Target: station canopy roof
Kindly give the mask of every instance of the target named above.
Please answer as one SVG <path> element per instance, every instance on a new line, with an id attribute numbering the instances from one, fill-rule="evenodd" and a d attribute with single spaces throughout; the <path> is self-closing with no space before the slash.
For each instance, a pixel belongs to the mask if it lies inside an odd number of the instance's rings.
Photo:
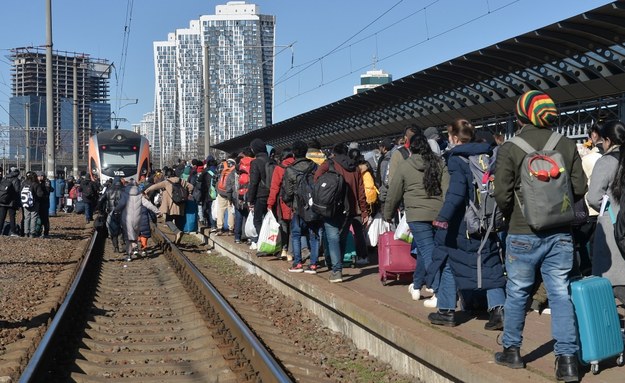
<path id="1" fill-rule="evenodd" d="M 407 124 L 413 123 L 423 127 L 445 125 L 459 117 L 475 120 L 510 114 L 518 96 L 528 90 L 535 89 L 545 91 L 559 104 L 599 98 L 625 92 L 625 0 L 619 0 L 576 16 L 461 56 L 380 86 L 215 145 L 214 148 L 229 152 L 244 148 L 256 137 L 277 148 L 289 146 L 296 140 L 309 140 L 315 138 L 325 147 L 340 142 L 366 142 L 393 135 L 400 135 Z"/>

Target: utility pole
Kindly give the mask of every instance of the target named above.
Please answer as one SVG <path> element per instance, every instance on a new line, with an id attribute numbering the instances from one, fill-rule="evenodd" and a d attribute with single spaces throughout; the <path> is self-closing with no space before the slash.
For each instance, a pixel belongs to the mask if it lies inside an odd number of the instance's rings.
<path id="1" fill-rule="evenodd" d="M 31 170 L 30 147 L 30 103 L 24 104 L 25 108 L 25 132 L 26 142 L 25 169 L 25 173 Z"/>
<path id="2" fill-rule="evenodd" d="M 210 61 L 210 53 L 209 46 L 207 43 L 205 47 L 204 62 L 204 89 L 205 95 L 204 100 L 205 120 L 204 149 L 204 155 L 205 159 L 209 154 L 210 146 L 210 77 L 209 79 L 210 73 L 209 67 Z"/>
<path id="3" fill-rule="evenodd" d="M 72 152 L 73 164 L 73 176 L 78 178 L 78 80 L 77 61 L 74 57 L 73 64 L 73 148 Z"/>
<path id="4" fill-rule="evenodd" d="M 55 149 L 54 114 L 54 110 L 53 73 L 52 32 L 51 0 L 46 0 L 46 34 L 47 38 L 46 45 L 46 97 L 47 131 L 47 143 L 46 147 L 47 163 L 47 177 L 51 180 L 55 178 L 54 170 L 55 164 Z"/>

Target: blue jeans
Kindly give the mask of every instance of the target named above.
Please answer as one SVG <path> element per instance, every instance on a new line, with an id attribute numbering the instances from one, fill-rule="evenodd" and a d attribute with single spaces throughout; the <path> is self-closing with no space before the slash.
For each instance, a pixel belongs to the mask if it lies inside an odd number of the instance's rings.
<path id="1" fill-rule="evenodd" d="M 328 249 L 326 249 L 326 257 L 329 252 L 333 272 L 342 272 L 343 250 L 345 247 L 347 236 L 348 225 L 351 220 L 340 217 L 336 218 L 330 218 L 324 219 L 324 228 L 328 243 Z"/>
<path id="2" fill-rule="evenodd" d="M 573 242 L 570 234 L 558 233 L 549 235 L 541 234 L 524 235 L 508 234 L 506 241 L 507 252 L 506 259 L 506 267 L 508 275 L 507 288 L 507 297 L 504 308 L 504 331 L 502 342 L 504 347 L 521 347 L 522 337 L 526 316 L 526 306 L 535 281 L 536 269 L 540 270 L 545 286 L 551 310 L 551 323 L 552 335 L 556 342 L 554 347 L 555 355 L 574 355 L 578 350 L 574 313 L 569 291 L 569 274 L 573 265 Z"/>
<path id="3" fill-rule="evenodd" d="M 86 222 L 88 223 L 92 221 L 93 217 L 93 207 L 91 202 L 87 200 L 83 199 L 85 210 L 85 214 Z"/>
<path id="4" fill-rule="evenodd" d="M 504 287 L 498 288 L 490 289 L 486 291 L 488 310 L 489 311 L 495 308 L 500 306 L 504 306 L 506 297 Z"/>
<path id="5" fill-rule="evenodd" d="M 240 241 L 242 236 L 243 222 L 243 218 L 248 216 L 248 212 L 247 208 L 243 209 L 236 209 L 235 207 L 234 232 L 234 239 Z"/>
<path id="6" fill-rule="evenodd" d="M 293 252 L 293 267 L 299 263 L 302 263 L 302 258 L 301 254 L 302 244 L 301 238 L 304 237 L 304 238 L 308 237 L 308 241 L 310 245 L 310 265 L 316 265 L 318 261 L 319 252 L 320 236 L 319 223 L 308 223 L 296 214 L 294 214 L 291 221 L 292 252 Z"/>
<path id="7" fill-rule="evenodd" d="M 435 292 L 437 299 L 437 308 L 440 310 L 449 310 L 453 311 L 456 309 L 457 297 L 457 289 L 453 273 L 448 259 L 442 271 L 438 288 L 435 288 Z"/>
<path id="8" fill-rule="evenodd" d="M 413 244 L 417 250 L 417 266 L 413 276 L 413 284 L 415 289 L 420 289 L 425 283 L 426 270 L 432 262 L 432 254 L 434 247 L 434 232 L 433 227 L 430 222 L 415 221 L 411 222 L 407 222 L 413 235 Z"/>

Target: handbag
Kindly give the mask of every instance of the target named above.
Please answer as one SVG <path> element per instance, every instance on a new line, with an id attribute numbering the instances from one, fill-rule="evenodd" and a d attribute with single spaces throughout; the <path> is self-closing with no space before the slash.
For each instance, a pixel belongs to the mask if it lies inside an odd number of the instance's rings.
<path id="1" fill-rule="evenodd" d="M 592 274 L 596 276 L 601 276 L 609 279 L 612 285 L 625 285 L 625 261 L 622 256 L 616 242 L 614 234 L 614 225 L 616 218 L 608 199 L 608 196 L 604 196 L 600 211 L 598 216 L 593 249 L 592 268 Z"/>

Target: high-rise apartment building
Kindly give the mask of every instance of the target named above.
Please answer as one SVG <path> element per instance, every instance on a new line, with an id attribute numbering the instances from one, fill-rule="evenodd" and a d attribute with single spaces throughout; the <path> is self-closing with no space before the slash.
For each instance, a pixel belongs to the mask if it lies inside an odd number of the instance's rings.
<path id="1" fill-rule="evenodd" d="M 53 51 L 54 115 L 55 158 L 58 165 L 72 164 L 74 85 L 76 81 L 78 92 L 76 99 L 78 106 L 78 151 L 80 160 L 85 160 L 87 156 L 89 136 L 99 130 L 110 129 L 109 79 L 111 66 L 107 60 L 91 58 L 88 54 L 71 52 Z M 12 95 L 9 106 L 10 124 L 14 127 L 10 134 L 12 143 L 24 142 L 24 145 L 11 145 L 10 158 L 23 157 L 26 145 L 25 139 L 26 135 L 25 128 L 29 127 L 31 162 L 36 163 L 43 160 L 46 146 L 47 119 L 46 114 L 46 60 L 45 49 L 34 47 L 12 49 L 10 57 L 12 64 Z M 74 79 L 74 65 L 77 75 Z"/>
<path id="2" fill-rule="evenodd" d="M 392 82 L 392 75 L 387 73 L 382 70 L 371 70 L 360 76 L 360 85 L 354 86 L 353 93 L 356 94 L 361 93 L 374 88 L 378 86 L 386 84 Z"/>
<path id="3" fill-rule="evenodd" d="M 167 41 L 154 42 L 155 82 L 155 119 L 153 151 L 158 157 L 160 149 L 161 133 L 163 144 L 162 154 L 165 162 L 173 160 L 177 157 L 200 157 L 204 151 L 205 116 L 209 115 L 210 133 L 210 144 L 221 142 L 272 123 L 275 25 L 275 16 L 261 15 L 258 6 L 240 1 L 231 1 L 224 5 L 217 5 L 215 15 L 206 15 L 191 21 L 189 27 L 169 34 Z M 209 110 L 205 111 L 205 85 L 204 77 L 206 60 L 209 68 L 208 89 Z"/>

